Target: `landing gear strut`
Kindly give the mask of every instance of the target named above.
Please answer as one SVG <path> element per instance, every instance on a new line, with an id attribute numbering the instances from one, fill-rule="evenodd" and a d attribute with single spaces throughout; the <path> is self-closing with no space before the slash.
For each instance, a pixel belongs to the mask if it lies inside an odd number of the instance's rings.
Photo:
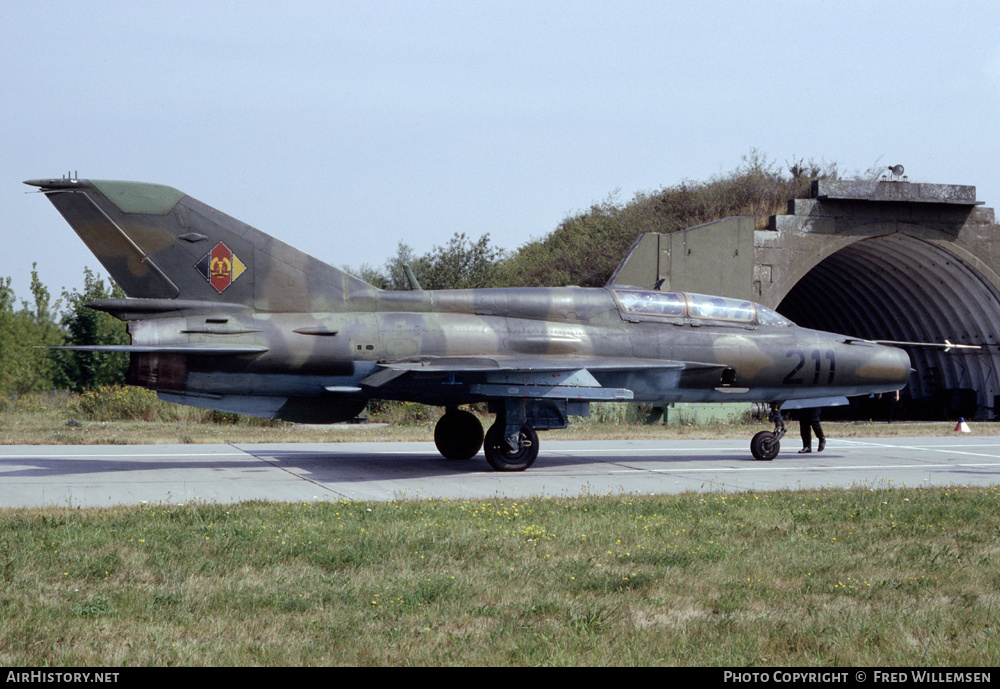
<path id="1" fill-rule="evenodd" d="M 484 435 L 483 428 L 477 417 L 470 412 L 449 407 L 435 426 L 434 439 L 438 450 L 445 458 L 455 460 L 466 460 L 475 456 L 483 445 Z"/>
<path id="2" fill-rule="evenodd" d="M 543 419 L 532 406 L 530 416 L 524 400 L 507 398 L 496 406 L 496 420 L 486 433 L 484 447 L 485 456 L 490 465 L 497 471 L 524 471 L 533 464 L 539 453 L 538 435 L 530 419 L 538 421 Z"/>
<path id="3" fill-rule="evenodd" d="M 771 402 L 768 420 L 775 424 L 775 431 L 761 431 L 753 436 L 750 447 L 753 457 L 759 461 L 771 461 L 777 456 L 780 450 L 780 440 L 784 435 L 786 430 L 780 409 L 780 402 Z"/>

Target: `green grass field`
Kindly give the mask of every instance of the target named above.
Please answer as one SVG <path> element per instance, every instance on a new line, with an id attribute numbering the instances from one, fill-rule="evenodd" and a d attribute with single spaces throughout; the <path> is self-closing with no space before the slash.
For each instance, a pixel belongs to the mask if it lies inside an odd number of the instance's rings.
<path id="1" fill-rule="evenodd" d="M 454 665 L 994 666 L 1000 659 L 1000 520 L 997 488 L 826 491 L 487 501 L 151 506 L 101 510 L 7 510 L 0 513 L 0 662 L 7 666 L 262 665 Z"/>

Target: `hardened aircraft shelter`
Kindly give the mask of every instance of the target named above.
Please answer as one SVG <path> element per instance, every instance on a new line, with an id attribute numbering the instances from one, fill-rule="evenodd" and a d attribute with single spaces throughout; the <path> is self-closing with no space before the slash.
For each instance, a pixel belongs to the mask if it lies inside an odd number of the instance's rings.
<path id="1" fill-rule="evenodd" d="M 878 181 L 819 180 L 813 183 L 811 198 L 791 200 L 787 214 L 772 216 L 766 228 L 756 229 L 754 217 L 734 217 L 670 234 L 646 234 L 639 238 L 612 280 L 615 284 L 658 285 L 661 290 L 718 294 L 756 301 L 774 309 L 800 325 L 867 339 L 914 343 L 979 345 L 978 349 L 905 345 L 915 369 L 898 405 L 892 400 L 853 400 L 852 411 L 856 417 L 898 414 L 900 418 L 927 419 L 958 418 L 992 419 L 1000 410 L 1000 232 L 992 210 L 976 199 L 975 186 L 916 183 L 892 177 Z"/>

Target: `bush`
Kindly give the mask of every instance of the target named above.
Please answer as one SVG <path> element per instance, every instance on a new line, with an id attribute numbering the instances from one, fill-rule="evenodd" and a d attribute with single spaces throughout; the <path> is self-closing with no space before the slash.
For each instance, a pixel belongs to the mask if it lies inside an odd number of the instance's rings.
<path id="1" fill-rule="evenodd" d="M 92 421 L 140 420 L 149 421 L 173 420 L 177 415 L 174 409 L 176 405 L 169 405 L 159 400 L 155 392 L 142 388 L 117 385 L 104 385 L 95 390 L 82 393 L 79 398 L 79 407 L 82 415 Z"/>
<path id="2" fill-rule="evenodd" d="M 370 400 L 367 407 L 368 418 L 369 422 L 384 423 L 392 425 L 415 425 L 436 422 L 442 413 L 442 409 L 414 402 L 409 402 L 378 400 Z"/>

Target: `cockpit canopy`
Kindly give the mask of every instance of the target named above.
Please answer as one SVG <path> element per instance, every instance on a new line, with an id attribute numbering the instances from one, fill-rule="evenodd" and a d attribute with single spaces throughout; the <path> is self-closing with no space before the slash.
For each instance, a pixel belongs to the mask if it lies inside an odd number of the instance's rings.
<path id="1" fill-rule="evenodd" d="M 792 322 L 770 309 L 754 302 L 723 297 L 677 292 L 664 292 L 635 289 L 613 289 L 613 293 L 616 297 L 624 313 L 640 316 L 656 316 L 672 318 L 686 318 L 725 321 L 735 323 L 782 327 L 794 326 Z"/>

